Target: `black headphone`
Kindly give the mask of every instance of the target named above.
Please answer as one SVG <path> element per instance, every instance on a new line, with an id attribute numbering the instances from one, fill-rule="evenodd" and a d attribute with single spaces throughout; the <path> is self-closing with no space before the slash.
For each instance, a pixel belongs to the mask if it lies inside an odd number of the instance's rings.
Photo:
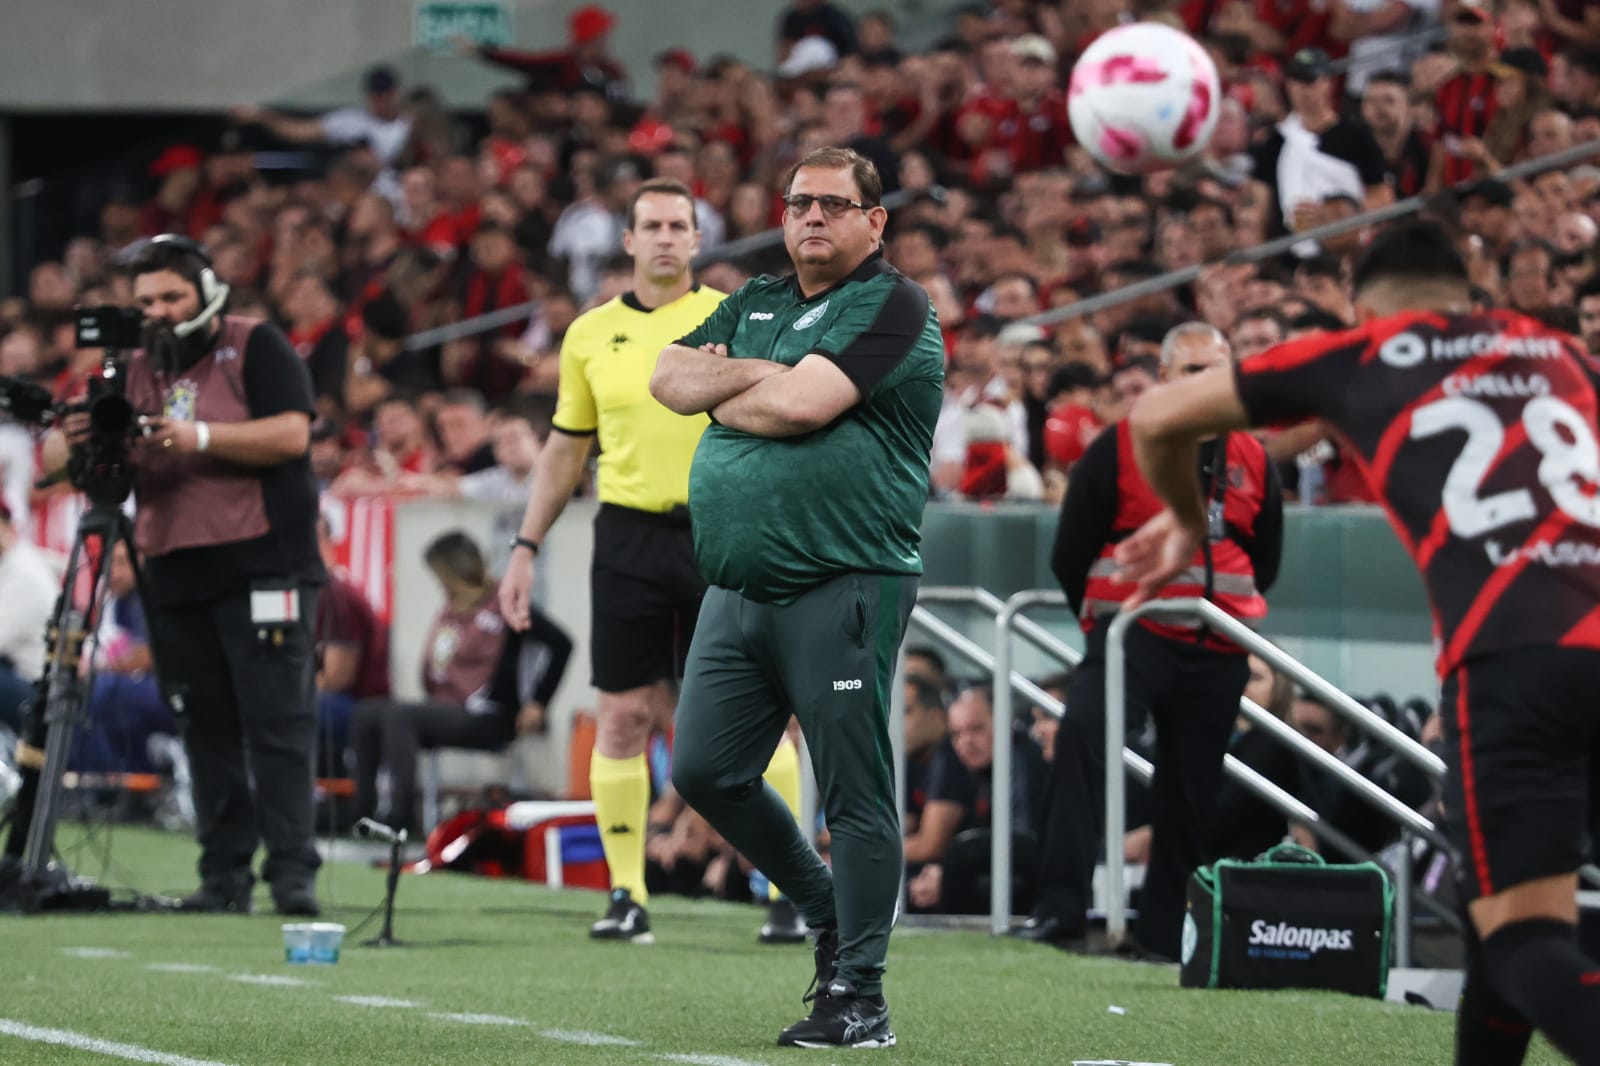
<path id="1" fill-rule="evenodd" d="M 173 327 L 174 333 L 180 337 L 185 337 L 204 326 L 222 310 L 231 289 L 215 274 L 213 260 L 202 244 L 182 234 L 162 234 L 149 239 L 146 247 L 159 246 L 174 248 L 195 258 L 200 265 L 197 282 L 202 308 L 194 318 Z"/>

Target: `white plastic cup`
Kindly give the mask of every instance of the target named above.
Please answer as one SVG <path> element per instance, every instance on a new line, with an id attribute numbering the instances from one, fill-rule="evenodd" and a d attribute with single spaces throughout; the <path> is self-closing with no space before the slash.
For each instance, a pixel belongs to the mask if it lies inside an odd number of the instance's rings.
<path id="1" fill-rule="evenodd" d="M 282 926 L 286 962 L 293 964 L 311 964 L 330 965 L 338 962 L 342 941 L 346 928 L 341 923 L 289 923 Z"/>

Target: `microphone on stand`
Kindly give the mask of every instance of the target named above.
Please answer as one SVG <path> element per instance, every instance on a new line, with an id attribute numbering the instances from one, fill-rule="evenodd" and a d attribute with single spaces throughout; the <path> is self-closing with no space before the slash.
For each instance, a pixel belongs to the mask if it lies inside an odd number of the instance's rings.
<path id="1" fill-rule="evenodd" d="M 354 835 L 359 838 L 379 840 L 386 843 L 395 844 L 405 843 L 408 838 L 407 831 L 403 828 L 398 830 L 370 818 L 360 818 L 353 828 Z"/>

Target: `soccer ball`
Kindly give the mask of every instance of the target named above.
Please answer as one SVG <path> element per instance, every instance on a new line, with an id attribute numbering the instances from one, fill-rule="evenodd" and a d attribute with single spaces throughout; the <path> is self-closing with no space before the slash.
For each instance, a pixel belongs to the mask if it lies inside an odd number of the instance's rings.
<path id="1" fill-rule="evenodd" d="M 1145 174 L 1180 165 L 1205 151 L 1217 123 L 1221 100 L 1219 79 L 1214 63 L 1202 47 L 1189 36 L 1164 24 L 1147 22 L 1122 25 L 1098 37 L 1079 58 L 1071 73 L 1068 103 L 1070 123 L 1078 142 L 1100 163 L 1122 174 Z"/>

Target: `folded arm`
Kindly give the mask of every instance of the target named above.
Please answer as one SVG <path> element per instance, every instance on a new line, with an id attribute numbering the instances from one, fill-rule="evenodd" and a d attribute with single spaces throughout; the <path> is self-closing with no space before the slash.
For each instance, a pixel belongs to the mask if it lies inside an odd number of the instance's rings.
<path id="1" fill-rule="evenodd" d="M 725 346 L 695 348 L 673 343 L 664 349 L 659 357 L 649 385 L 652 396 L 669 409 L 681 415 L 705 413 L 768 377 L 781 373 L 785 367 L 764 359 L 728 357 Z"/>
<path id="2" fill-rule="evenodd" d="M 754 435 L 766 437 L 784 437 L 804 434 L 826 426 L 860 402 L 861 394 L 857 387 L 831 359 L 818 354 L 809 354 L 793 367 L 778 367 L 776 372 L 715 406 L 711 414 L 718 422 Z"/>

